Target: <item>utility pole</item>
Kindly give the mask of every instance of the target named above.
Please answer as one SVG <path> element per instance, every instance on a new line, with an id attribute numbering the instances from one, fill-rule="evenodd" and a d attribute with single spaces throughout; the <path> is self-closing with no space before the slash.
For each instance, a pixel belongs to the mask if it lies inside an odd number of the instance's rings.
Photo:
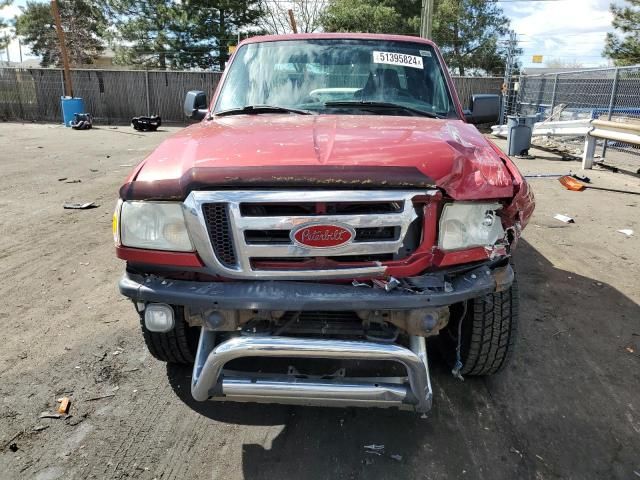
<path id="1" fill-rule="evenodd" d="M 23 61 L 22 51 L 20 37 L 17 37 L 18 44 L 19 50 L 19 54 L 20 62 L 22 65 Z"/>
<path id="2" fill-rule="evenodd" d="M 505 123 L 506 112 L 511 80 L 513 73 L 513 68 L 515 64 L 515 53 L 517 45 L 517 37 L 515 32 L 511 32 L 508 44 L 507 61 L 506 65 L 502 91 L 502 107 L 500 113 L 499 124 L 501 125 Z"/>
<path id="3" fill-rule="evenodd" d="M 292 29 L 294 34 L 296 34 L 298 33 L 296 21 L 294 15 L 294 13 L 292 9 L 288 9 L 288 13 Z"/>
<path id="4" fill-rule="evenodd" d="M 60 14 L 58 9 L 57 0 L 51 0 L 51 7 L 56 26 L 63 63 L 65 82 L 65 94 L 68 96 L 73 97 L 73 92 L 71 76 L 65 38 L 61 23 Z"/>
<path id="5" fill-rule="evenodd" d="M 7 64 L 9 67 L 10 63 L 10 56 L 9 52 L 10 38 L 8 35 L 5 35 L 4 41 L 5 41 L 6 54 L 7 58 Z"/>
<path id="6" fill-rule="evenodd" d="M 434 0 L 422 0 L 421 20 L 420 37 L 427 39 L 432 39 L 432 31 L 434 8 Z"/>

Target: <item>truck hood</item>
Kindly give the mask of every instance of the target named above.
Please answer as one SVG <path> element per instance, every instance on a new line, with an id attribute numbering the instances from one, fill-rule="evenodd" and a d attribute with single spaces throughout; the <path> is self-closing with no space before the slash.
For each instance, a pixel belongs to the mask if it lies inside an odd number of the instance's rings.
<path id="1" fill-rule="evenodd" d="M 337 188 L 383 188 L 440 187 L 452 198 L 462 200 L 489 198 L 508 198 L 514 196 L 514 179 L 497 150 L 472 126 L 458 120 L 372 115 L 282 115 L 265 114 L 231 116 L 205 121 L 187 128 L 166 140 L 137 167 L 121 191 L 122 198 L 184 198 L 192 189 L 206 187 L 271 187 L 281 185 L 293 187 L 319 186 Z"/>

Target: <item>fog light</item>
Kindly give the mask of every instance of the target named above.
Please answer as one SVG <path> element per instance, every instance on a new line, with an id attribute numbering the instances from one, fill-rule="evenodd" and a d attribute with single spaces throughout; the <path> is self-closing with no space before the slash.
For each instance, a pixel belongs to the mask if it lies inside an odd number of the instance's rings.
<path id="1" fill-rule="evenodd" d="M 145 310 L 145 325 L 148 331 L 155 332 L 166 333 L 173 329 L 175 323 L 173 310 L 171 306 L 164 304 L 148 304 Z"/>
<path id="2" fill-rule="evenodd" d="M 422 325 L 423 329 L 427 332 L 430 332 L 434 330 L 434 329 L 438 324 L 438 319 L 434 314 L 430 313 L 426 315 L 425 315 L 422 320 Z"/>

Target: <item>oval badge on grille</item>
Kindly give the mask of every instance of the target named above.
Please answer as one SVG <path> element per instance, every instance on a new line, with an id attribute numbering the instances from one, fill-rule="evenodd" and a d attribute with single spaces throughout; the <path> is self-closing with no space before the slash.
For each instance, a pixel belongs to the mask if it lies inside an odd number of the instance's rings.
<path id="1" fill-rule="evenodd" d="M 355 231 L 347 225 L 326 224 L 299 225 L 297 228 L 291 231 L 291 238 L 296 244 L 307 247 L 316 248 L 331 248 L 345 245 L 351 242 L 355 237 Z"/>

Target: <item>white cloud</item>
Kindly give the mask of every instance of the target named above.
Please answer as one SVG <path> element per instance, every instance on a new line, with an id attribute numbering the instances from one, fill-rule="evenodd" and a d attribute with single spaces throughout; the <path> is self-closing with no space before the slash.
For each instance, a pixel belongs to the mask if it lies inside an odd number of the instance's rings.
<path id="1" fill-rule="evenodd" d="M 601 56 L 606 33 L 612 31 L 612 16 L 609 10 L 610 0 L 558 0 L 558 1 L 503 4 L 504 12 L 511 20 L 511 27 L 519 36 L 520 45 L 524 52 L 521 61 L 524 66 L 531 66 L 531 55 L 542 54 L 545 60 L 558 59 L 563 61 L 582 64 L 586 66 L 596 66 L 606 64 L 608 60 Z M 616 4 L 623 0 L 615 0 Z"/>

